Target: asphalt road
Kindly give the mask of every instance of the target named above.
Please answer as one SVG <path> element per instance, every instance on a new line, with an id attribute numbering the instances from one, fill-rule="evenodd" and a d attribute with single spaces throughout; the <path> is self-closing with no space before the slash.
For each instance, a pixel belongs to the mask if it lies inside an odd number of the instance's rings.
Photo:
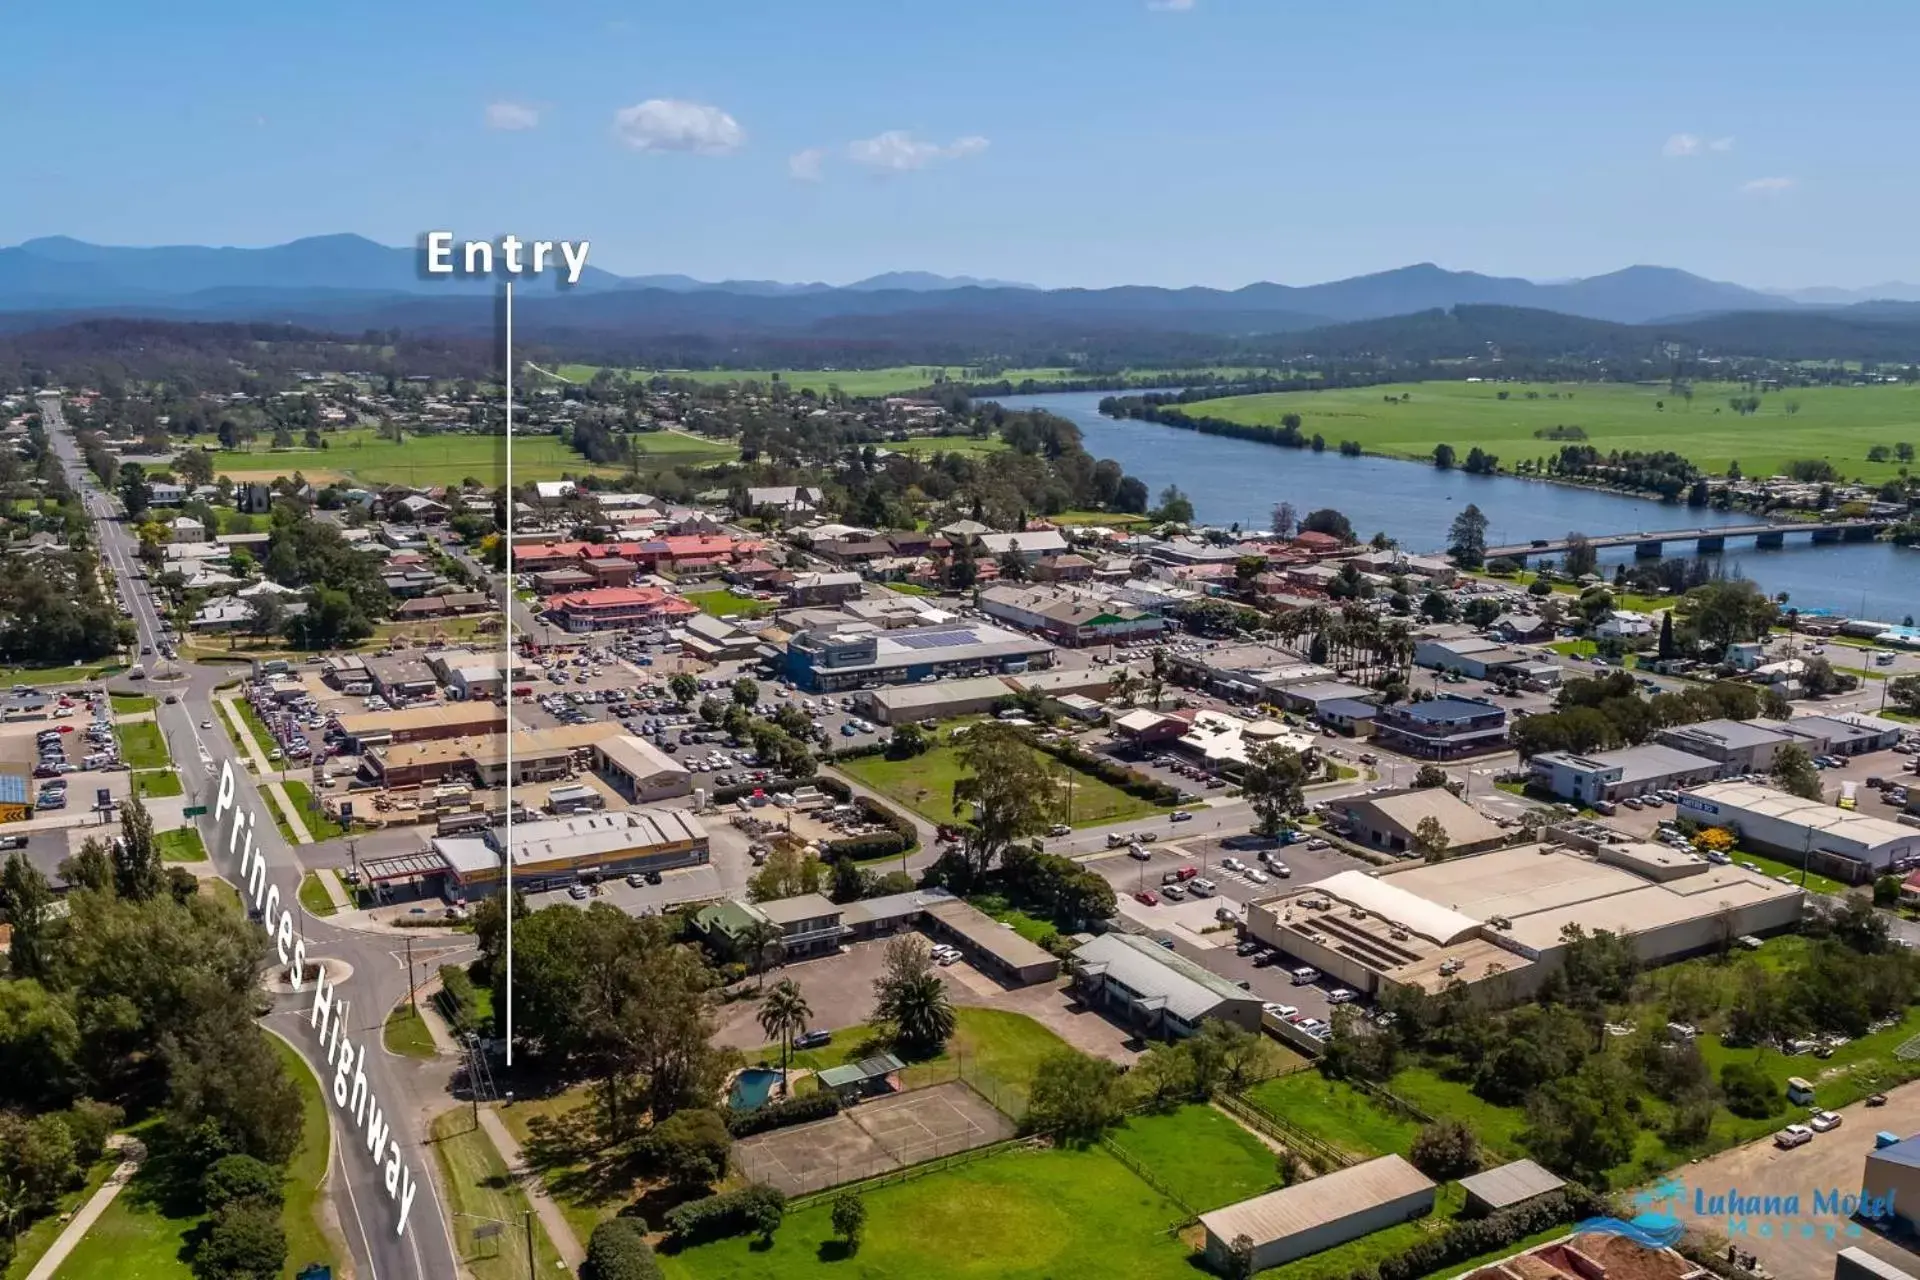
<path id="1" fill-rule="evenodd" d="M 457 1275 L 456 1253 L 426 1134 L 430 1114 L 449 1105 L 448 1063 L 399 1058 L 385 1052 L 380 1035 L 387 1012 L 409 992 L 401 939 L 340 929 L 300 911 L 309 957 L 336 958 L 353 966 L 353 974 L 340 985 L 340 997 L 350 1003 L 347 1028 L 355 1042 L 367 1042 L 366 1070 L 372 1092 L 386 1104 L 405 1163 L 423 1186 L 412 1207 L 404 1237 L 395 1232 L 397 1210 L 384 1185 L 384 1168 L 372 1162 L 363 1139 L 331 1104 L 327 1108 L 334 1135 L 330 1195 L 357 1274 L 367 1279 Z M 305 872 L 300 859 L 269 819 L 269 801 L 258 792 L 241 756 L 219 731 L 202 733 L 198 722 L 217 717 L 212 704 L 214 686 L 234 676 L 231 668 L 144 659 L 156 678 L 123 682 L 125 689 L 158 696 L 156 718 L 192 803 L 211 805 L 220 766 L 231 759 L 240 786 L 235 806 L 259 815 L 254 838 L 283 897 L 292 899 Z M 47 423 L 49 439 L 70 480 L 80 489 L 103 561 L 116 577 L 120 598 L 131 606 L 140 645 L 158 648 L 164 624 L 135 577 L 137 541 L 118 518 L 120 503 L 97 488 L 56 408 Z M 323 1058 L 308 1022 L 309 997 L 283 996 L 268 1018 L 317 1072 L 324 1075 Z M 242 879 L 209 814 L 196 820 L 216 869 L 236 885 Z M 289 1261 L 296 1269 L 311 1260 L 295 1258 Z"/>

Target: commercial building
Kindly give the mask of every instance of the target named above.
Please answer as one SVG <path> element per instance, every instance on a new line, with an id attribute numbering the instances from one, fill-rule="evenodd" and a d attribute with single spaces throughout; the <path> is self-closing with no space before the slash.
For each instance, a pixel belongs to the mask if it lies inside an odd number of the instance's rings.
<path id="1" fill-rule="evenodd" d="M 1386 748 L 1424 760 L 1455 760 L 1504 749 L 1507 737 L 1507 713 L 1504 707 L 1486 701 L 1449 696 L 1383 707 L 1374 718 L 1374 739 Z"/>
<path id="2" fill-rule="evenodd" d="M 1910 1137 L 1905 1140 L 1870 1151 L 1866 1157 L 1861 1191 L 1863 1200 L 1877 1200 L 1891 1212 L 1895 1225 L 1910 1233 L 1920 1228 L 1920 1137 Z"/>
<path id="3" fill-rule="evenodd" d="M 462 702 L 381 712 L 354 713 L 338 717 L 338 725 L 350 750 L 363 751 L 374 747 L 505 732 L 506 714 L 500 707 L 487 703 Z"/>
<path id="4" fill-rule="evenodd" d="M 1271 719 L 1245 720 L 1219 712 L 1199 711 L 1192 718 L 1187 731 L 1172 744 L 1177 752 L 1192 757 L 1211 770 L 1237 772 L 1244 769 L 1252 752 L 1267 746 L 1275 746 L 1292 750 L 1304 761 L 1310 761 L 1317 750 L 1317 740 L 1310 735 L 1290 728 L 1280 721 Z"/>
<path id="5" fill-rule="evenodd" d="M 405 654 L 380 654 L 365 659 L 365 668 L 376 692 L 394 702 L 431 695 L 438 690 L 438 680 L 431 666 L 424 658 Z"/>
<path id="6" fill-rule="evenodd" d="M 643 809 L 623 812 L 586 814 L 516 823 L 513 829 L 514 889 L 533 893 L 585 880 L 706 863 L 709 856 L 708 833 L 695 816 L 683 809 Z M 504 883 L 504 829 L 495 827 L 478 834 L 435 838 L 427 849 L 411 854 L 361 861 L 361 876 L 378 890 L 389 892 L 406 884 L 450 898 L 482 896 L 499 890 Z"/>
<path id="7" fill-rule="evenodd" d="M 1167 625 L 1163 618 L 1131 605 L 1104 600 L 1091 592 L 1067 588 L 1031 588 L 998 584 L 980 593 L 980 608 L 986 614 L 1041 635 L 1064 647 L 1080 647 L 1146 639 L 1163 633 Z"/>
<path id="8" fill-rule="evenodd" d="M 1169 672 L 1176 682 L 1200 687 L 1231 698 L 1267 700 L 1285 688 L 1336 679 L 1336 672 L 1326 667 L 1303 661 L 1285 648 L 1263 644 L 1236 644 L 1184 654 L 1169 654 Z"/>
<path id="9" fill-rule="evenodd" d="M 0 769 L 0 823 L 19 821 L 32 817 L 34 810 L 31 781 L 26 771 L 17 769 Z"/>
<path id="10" fill-rule="evenodd" d="M 1720 762 L 1668 746 L 1647 744 L 1588 755 L 1554 751 L 1535 756 L 1529 761 L 1533 784 L 1559 797 L 1585 804 L 1642 795 L 1659 790 L 1691 787 L 1722 777 L 1728 768 Z"/>
<path id="11" fill-rule="evenodd" d="M 688 616 L 684 625 L 672 631 L 671 637 L 689 655 L 713 663 L 748 658 L 758 655 L 766 644 L 759 635 L 743 628 L 731 621 L 703 613 Z"/>
<path id="12" fill-rule="evenodd" d="M 1496 847 L 1507 839 L 1504 830 L 1442 786 L 1330 801 L 1331 806 L 1345 817 L 1355 841 L 1389 853 L 1418 855 L 1419 828 L 1430 819 L 1438 823 L 1447 840 L 1444 854 L 1458 856 Z"/>
<path id="13" fill-rule="evenodd" d="M 546 613 L 564 630 L 577 634 L 655 625 L 699 613 L 698 607 L 678 596 L 657 588 L 627 586 L 598 588 L 554 596 L 547 602 Z"/>
<path id="14" fill-rule="evenodd" d="M 362 752 L 362 773 L 381 786 L 397 790 L 437 783 L 448 778 L 465 778 L 491 787 L 508 784 L 506 735 L 496 734 L 483 737 L 432 740 L 372 748 Z M 512 783 L 549 781 L 569 776 L 592 760 L 588 748 L 601 741 L 624 734 L 619 723 L 599 721 L 513 733 Z"/>
<path id="15" fill-rule="evenodd" d="M 1815 870 L 1856 884 L 1888 870 L 1895 861 L 1920 856 L 1920 829 L 1801 798 L 1773 788 L 1738 782 L 1714 783 L 1682 795 L 1676 811 L 1706 826 L 1721 826 L 1733 830 L 1742 845 L 1761 852 L 1779 854 L 1796 863 L 1806 856 Z"/>
<path id="16" fill-rule="evenodd" d="M 795 574 L 786 587 L 788 603 L 796 607 L 831 606 L 862 596 L 863 580 L 859 573 L 850 571 L 833 572 L 811 572 Z"/>
<path id="17" fill-rule="evenodd" d="M 943 680 L 928 684 L 897 685 L 863 692 L 856 699 L 863 713 L 879 724 L 896 725 L 929 718 L 944 719 L 989 711 L 997 703 L 1012 696 L 1014 691 L 998 677 L 982 676 L 973 678 Z"/>
<path id="18" fill-rule="evenodd" d="M 686 767 L 642 738 L 627 733 L 592 743 L 593 769 L 629 802 L 644 804 L 691 794 L 691 775 Z"/>
<path id="19" fill-rule="evenodd" d="M 1317 718 L 1325 706 L 1337 702 L 1369 699 L 1374 693 L 1370 689 L 1341 681 L 1315 681 L 1278 690 L 1277 702 L 1285 709 Z"/>
<path id="20" fill-rule="evenodd" d="M 790 639 L 785 657 L 785 672 L 797 687 L 816 693 L 982 674 L 1010 674 L 1052 665 L 1056 651 L 1050 643 L 999 627 L 982 624 L 903 628 L 885 632 L 868 624 L 853 624 L 842 627 L 801 631 Z"/>
<path id="21" fill-rule="evenodd" d="M 758 935 L 777 932 L 781 958 L 792 959 L 836 951 L 849 931 L 842 918 L 843 908 L 816 892 L 754 904 L 733 900 L 710 904 L 694 916 L 693 926 L 718 951 L 751 963 L 772 958 L 750 956 Z"/>
<path id="22" fill-rule="evenodd" d="M 1659 742 L 1692 755 L 1712 760 L 1726 767 L 1725 773 L 1765 773 L 1770 771 L 1775 753 L 1794 738 L 1771 727 L 1767 723 L 1717 719 L 1662 730 L 1656 735 Z"/>
<path id="23" fill-rule="evenodd" d="M 1813 716 L 1797 717 L 1779 724 L 1783 732 L 1801 739 L 1811 753 L 1852 756 L 1889 748 L 1899 742 L 1906 727 L 1897 722 L 1862 714 L 1848 714 L 1837 716 Z"/>
<path id="24" fill-rule="evenodd" d="M 1437 1185 L 1399 1155 L 1385 1155 L 1201 1215 L 1207 1261 L 1220 1274 L 1230 1274 L 1234 1242 L 1244 1238 L 1252 1243 L 1252 1269 L 1257 1272 L 1308 1256 L 1432 1212 Z"/>
<path id="25" fill-rule="evenodd" d="M 1143 1035 L 1171 1038 L 1190 1035 L 1207 1019 L 1223 1019 L 1252 1032 L 1260 1028 L 1261 1000 L 1225 978 L 1143 937 L 1114 931 L 1094 938 L 1071 953 L 1073 984 L 1090 1005 L 1103 1009 L 1115 1020 Z"/>
<path id="26" fill-rule="evenodd" d="M 1249 906 L 1246 921 L 1252 935 L 1366 995 L 1405 985 L 1436 993 L 1455 980 L 1485 986 L 1494 999 L 1518 999 L 1531 995 L 1564 960 L 1568 924 L 1630 937 L 1638 960 L 1651 967 L 1712 949 L 1742 935 L 1764 935 L 1796 926 L 1801 916 L 1805 891 L 1733 865 L 1716 865 L 1697 855 L 1652 843 L 1594 844 L 1586 846 L 1527 844 L 1374 874 L 1350 870 Z"/>

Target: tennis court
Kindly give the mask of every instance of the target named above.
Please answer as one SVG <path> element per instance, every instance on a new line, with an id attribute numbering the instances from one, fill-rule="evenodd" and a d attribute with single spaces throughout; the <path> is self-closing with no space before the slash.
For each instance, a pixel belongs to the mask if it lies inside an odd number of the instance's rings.
<path id="1" fill-rule="evenodd" d="M 888 1095 L 855 1105 L 828 1119 L 748 1137 L 735 1144 L 734 1159 L 742 1174 L 752 1181 L 766 1183 L 791 1196 L 863 1179 L 916 1163 L 1000 1141 L 1016 1134 L 1015 1124 L 963 1081 L 952 1081 L 922 1089 Z"/>

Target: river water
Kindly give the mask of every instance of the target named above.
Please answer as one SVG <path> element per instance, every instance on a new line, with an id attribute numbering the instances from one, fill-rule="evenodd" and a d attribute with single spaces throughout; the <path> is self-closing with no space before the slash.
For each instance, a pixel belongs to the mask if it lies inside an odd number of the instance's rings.
<path id="1" fill-rule="evenodd" d="M 1166 484 L 1177 484 L 1193 502 L 1197 519 L 1207 524 L 1265 528 L 1276 503 L 1291 502 L 1299 513 L 1330 506 L 1345 513 L 1362 539 L 1381 529 L 1411 551 L 1443 548 L 1453 518 L 1470 502 L 1489 517 L 1489 544 L 1499 545 L 1582 532 L 1591 536 L 1756 522 L 1751 512 L 1723 512 L 1505 476 L 1475 476 L 1412 462 L 1376 457 L 1351 458 L 1177 429 L 1139 420 L 1107 418 L 1097 411 L 1105 392 L 1073 392 L 1001 397 L 1007 409 L 1042 409 L 1075 422 L 1092 457 L 1113 459 L 1146 483 L 1155 501 Z M 1727 571 L 1751 578 L 1769 593 L 1788 592 L 1790 606 L 1895 622 L 1920 611 L 1920 548 L 1899 548 L 1886 543 L 1813 545 L 1803 535 L 1774 550 L 1756 550 L 1749 539 L 1730 544 L 1723 557 Z M 1606 563 L 1632 558 L 1631 547 L 1601 553 Z M 1673 556 L 1692 556 L 1693 544 L 1675 541 L 1667 548 Z"/>

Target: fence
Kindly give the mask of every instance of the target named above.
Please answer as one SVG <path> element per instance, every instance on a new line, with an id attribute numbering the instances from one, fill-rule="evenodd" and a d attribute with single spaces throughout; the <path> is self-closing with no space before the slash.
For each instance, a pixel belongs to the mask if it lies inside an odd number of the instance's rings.
<path id="1" fill-rule="evenodd" d="M 792 1212 L 818 1204 L 845 1191 L 860 1193 L 901 1183 L 1018 1149 L 1040 1147 L 1040 1139 L 1015 1137 L 990 1144 L 968 1148 L 947 1155 L 933 1156 L 916 1163 L 893 1168 L 868 1176 L 830 1184 L 818 1190 L 803 1193 L 787 1200 L 787 1211 Z"/>
<path id="2" fill-rule="evenodd" d="M 747 1181 L 774 1186 L 791 1199 L 812 1196 L 850 1185 L 880 1185 L 943 1168 L 1023 1142 L 1013 1125 L 976 1095 L 964 1095 L 951 1083 L 942 1094 L 919 1089 L 897 1097 L 910 1100 L 891 1112 L 853 1107 L 833 1118 L 770 1131 L 734 1143 L 733 1166 Z"/>
<path id="3" fill-rule="evenodd" d="M 1352 1156 L 1239 1095 L 1223 1093 L 1215 1098 L 1219 1105 L 1232 1116 L 1305 1158 L 1317 1168 L 1329 1171 L 1348 1167 L 1356 1163 Z"/>
<path id="4" fill-rule="evenodd" d="M 1160 1194 L 1175 1204 L 1185 1216 L 1185 1221 L 1173 1229 L 1178 1230 L 1199 1217 L 1199 1211 L 1168 1185 L 1146 1164 L 1106 1136 L 1102 1136 L 1098 1141 L 1101 1147 Z"/>

